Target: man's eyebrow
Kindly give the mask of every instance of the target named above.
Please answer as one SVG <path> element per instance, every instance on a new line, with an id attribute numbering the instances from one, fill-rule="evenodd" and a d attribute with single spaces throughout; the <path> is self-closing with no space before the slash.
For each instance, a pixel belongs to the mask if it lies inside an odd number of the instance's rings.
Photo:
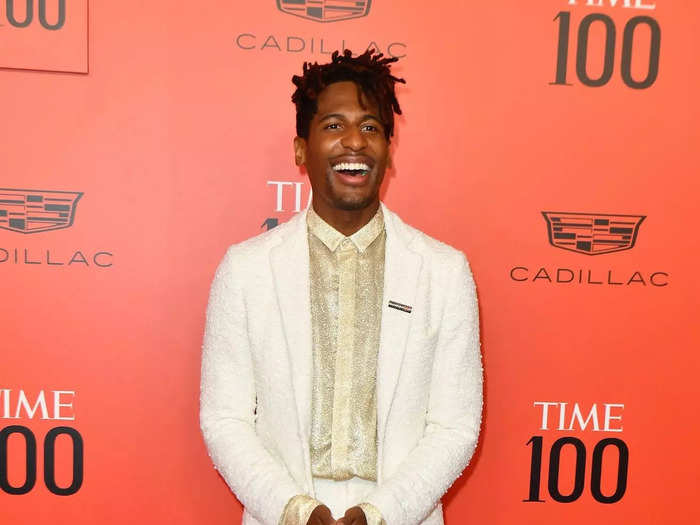
<path id="1" fill-rule="evenodd" d="M 362 119 L 363 121 L 366 120 L 372 119 L 376 121 L 381 124 L 382 122 L 379 117 L 373 114 L 365 114 Z"/>
<path id="2" fill-rule="evenodd" d="M 319 119 L 319 123 L 329 119 L 333 118 L 344 119 L 344 115 L 337 113 L 329 113 L 331 114 L 327 114 Z"/>
<path id="3" fill-rule="evenodd" d="M 331 113 L 325 115 L 319 119 L 319 123 L 333 118 L 337 118 L 341 120 L 346 120 L 346 116 L 342 114 L 338 113 Z M 376 121 L 381 124 L 382 122 L 379 117 L 373 114 L 364 114 L 360 120 L 365 121 L 371 119 Z"/>

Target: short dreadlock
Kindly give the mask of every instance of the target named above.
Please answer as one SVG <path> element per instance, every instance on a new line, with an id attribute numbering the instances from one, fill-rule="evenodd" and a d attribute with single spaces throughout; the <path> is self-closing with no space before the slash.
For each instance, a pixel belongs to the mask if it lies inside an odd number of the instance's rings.
<path id="1" fill-rule="evenodd" d="M 291 98 L 296 107 L 296 130 L 299 137 L 308 138 L 311 120 L 318 110 L 317 101 L 320 94 L 325 88 L 334 83 L 344 81 L 352 81 L 360 88 L 360 92 L 377 105 L 387 140 L 394 135 L 394 113 L 402 114 L 395 92 L 396 82 L 405 83 L 404 79 L 397 78 L 391 75 L 389 64 L 398 61 L 397 57 L 385 58 L 374 49 L 369 49 L 356 57 L 352 57 L 352 51 L 345 49 L 342 55 L 337 51 L 333 52 L 331 62 L 326 64 L 303 63 L 303 76 L 293 76 L 292 81 L 297 87 Z"/>

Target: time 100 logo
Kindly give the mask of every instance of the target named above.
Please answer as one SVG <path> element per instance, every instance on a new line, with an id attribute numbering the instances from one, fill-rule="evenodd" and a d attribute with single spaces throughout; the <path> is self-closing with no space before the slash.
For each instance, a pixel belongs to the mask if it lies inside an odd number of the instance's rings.
<path id="1" fill-rule="evenodd" d="M 579 439 L 574 437 L 563 437 L 554 442 L 549 452 L 548 467 L 546 471 L 548 493 L 553 500 L 560 503 L 571 503 L 577 500 L 583 495 L 584 491 L 586 472 L 586 459 L 587 453 L 585 444 Z M 625 442 L 616 438 L 609 438 L 599 441 L 592 452 L 590 489 L 593 498 L 600 503 L 610 504 L 619 502 L 625 494 L 627 487 L 629 456 L 629 450 Z M 532 446 L 531 457 L 528 498 L 523 502 L 545 502 L 540 496 L 540 483 L 542 471 L 543 447 L 543 436 L 533 436 L 526 444 Z M 560 465 L 562 450 L 566 446 L 571 446 L 575 452 L 575 471 L 573 488 L 569 494 L 562 493 L 559 482 L 560 476 Z M 618 456 L 615 489 L 611 494 L 604 494 L 602 486 L 603 459 L 605 450 L 609 448 L 616 449 Z"/>
<path id="2" fill-rule="evenodd" d="M 615 53 L 617 46 L 617 26 L 610 16 L 600 13 L 591 13 L 583 18 L 578 27 L 574 51 L 576 59 L 575 70 L 578 80 L 583 84 L 590 87 L 600 87 L 606 85 L 612 77 L 615 69 Z M 659 71 L 661 32 L 660 26 L 654 18 L 647 16 L 637 16 L 628 20 L 623 30 L 620 71 L 623 82 L 629 87 L 635 89 L 645 89 L 651 87 L 657 79 Z M 551 85 L 571 85 L 567 81 L 570 50 L 569 45 L 569 38 L 571 31 L 571 11 L 560 11 L 554 19 L 558 24 L 557 58 L 555 78 Z M 603 70 L 597 78 L 591 77 L 587 72 L 590 30 L 594 23 L 602 24 L 605 34 Z M 650 43 L 647 70 L 644 78 L 636 79 L 632 77 L 632 67 L 633 53 L 643 51 L 634 48 L 638 28 L 647 27 L 650 33 Z"/>
<path id="3" fill-rule="evenodd" d="M 13 27 L 20 28 L 24 28 L 30 26 L 34 20 L 35 12 L 35 0 L 5 0 L 6 19 Z M 57 4 L 56 7 L 51 9 L 52 13 L 56 12 L 56 21 L 52 23 L 48 21 L 47 10 L 47 0 L 38 0 L 36 8 L 36 12 L 39 22 L 44 29 L 56 31 L 60 29 L 64 26 L 66 17 L 66 4 L 65 0 L 50 0 L 52 4 Z M 21 11 L 24 15 L 19 15 Z"/>
<path id="4" fill-rule="evenodd" d="M 69 496 L 78 492 L 83 484 L 83 456 L 84 446 L 82 437 L 78 431 L 70 427 L 54 427 L 46 435 L 43 442 L 43 471 L 44 483 L 48 490 L 54 494 L 62 496 Z M 37 440 L 33 432 L 25 426 L 15 425 L 0 429 L 0 490 L 8 494 L 15 495 L 27 494 L 34 488 L 37 478 Z M 73 458 L 71 483 L 63 488 L 57 484 L 55 475 L 56 455 L 55 451 L 57 438 L 62 435 L 68 436 L 72 444 L 72 454 Z M 10 483 L 8 468 L 9 451 L 8 443 L 12 435 L 20 436 L 24 440 L 25 456 L 25 471 L 24 482 L 20 485 Z"/>

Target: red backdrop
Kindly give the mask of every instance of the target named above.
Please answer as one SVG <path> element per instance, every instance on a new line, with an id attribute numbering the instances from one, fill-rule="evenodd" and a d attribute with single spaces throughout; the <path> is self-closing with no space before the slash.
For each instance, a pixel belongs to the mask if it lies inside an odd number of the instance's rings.
<path id="1" fill-rule="evenodd" d="M 262 232 L 307 203 L 309 183 L 293 164 L 294 116 L 290 80 L 305 60 L 328 61 L 330 51 L 344 45 L 360 52 L 370 45 L 402 57 L 395 70 L 409 82 L 398 93 L 404 111 L 393 143 L 395 163 L 384 188 L 384 200 L 408 222 L 466 252 L 472 264 L 480 299 L 486 390 L 485 420 L 479 449 L 468 471 L 447 494 L 446 523 L 692 523 L 700 518 L 696 504 L 699 430 L 694 402 L 698 398 L 697 257 L 698 133 L 697 5 L 689 1 L 587 1 L 401 2 L 373 0 L 362 18 L 322 22 L 284 13 L 274 0 L 251 2 L 90 2 L 67 2 L 63 27 L 60 23 L 60 1 L 33 2 L 29 17 L 24 2 L 14 1 L 13 17 L 0 5 L 0 71 L 2 187 L 0 191 L 0 262 L 2 345 L 0 376 L 0 522 L 5 523 L 236 523 L 242 509 L 210 464 L 198 428 L 199 361 L 205 308 L 213 271 L 228 245 Z M 603 224 L 607 216 L 644 215 L 639 226 Z M 69 208 L 40 208 L 61 195 L 53 192 L 81 192 L 78 202 L 52 201 Z M 552 212 L 565 226 L 549 229 L 542 212 Z M 592 235 L 596 246 L 615 251 L 591 254 L 586 245 Z M 72 470 L 82 456 L 82 485 Z"/>

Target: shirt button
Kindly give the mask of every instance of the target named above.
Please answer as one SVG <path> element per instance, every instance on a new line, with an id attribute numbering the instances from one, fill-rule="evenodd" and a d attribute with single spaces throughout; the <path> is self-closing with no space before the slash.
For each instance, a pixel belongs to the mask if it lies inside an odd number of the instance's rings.
<path id="1" fill-rule="evenodd" d="M 349 239 L 344 239 L 341 244 L 341 247 L 345 249 L 347 249 L 351 247 L 352 241 Z"/>

